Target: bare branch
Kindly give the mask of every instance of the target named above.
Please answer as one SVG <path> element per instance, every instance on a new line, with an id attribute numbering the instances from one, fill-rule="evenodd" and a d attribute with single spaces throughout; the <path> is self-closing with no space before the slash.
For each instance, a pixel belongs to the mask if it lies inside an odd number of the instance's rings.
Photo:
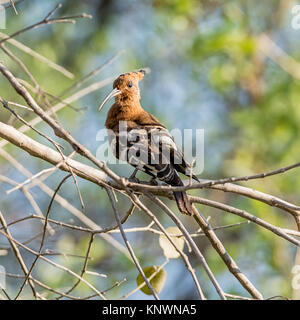
<path id="1" fill-rule="evenodd" d="M 83 18 L 87 18 L 91 19 L 92 17 L 91 16 L 84 13 L 77 15 L 63 17 L 57 18 L 51 18 L 50 20 L 50 16 L 62 5 L 59 4 L 42 20 L 36 23 L 17 31 L 9 36 L 1 40 L 0 39 L 0 44 L 4 43 L 4 42 L 13 38 L 25 32 L 36 28 L 40 26 L 45 25 L 56 23 L 70 23 L 74 24 L 77 22 L 73 19 Z"/>
<path id="2" fill-rule="evenodd" d="M 155 291 L 148 280 L 131 246 L 123 229 L 121 222 L 120 217 L 111 189 L 107 188 L 106 189 L 107 193 L 109 197 L 117 223 L 124 241 L 132 258 L 132 259 L 145 282 L 148 287 L 156 300 L 159 300 L 159 298 Z"/>

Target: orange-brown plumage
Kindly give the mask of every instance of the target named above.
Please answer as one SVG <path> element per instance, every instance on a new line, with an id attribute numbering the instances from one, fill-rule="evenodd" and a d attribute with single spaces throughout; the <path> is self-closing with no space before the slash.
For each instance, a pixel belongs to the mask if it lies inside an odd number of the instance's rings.
<path id="1" fill-rule="evenodd" d="M 152 125 L 164 127 L 155 117 L 143 109 L 142 108 L 139 103 L 130 105 L 125 104 L 121 104 L 116 102 L 110 109 L 106 120 L 105 125 L 107 129 L 115 130 L 118 126 L 120 121 L 127 121 L 129 126 L 130 127 L 138 125 Z"/>
<path id="2" fill-rule="evenodd" d="M 126 157 L 126 161 L 135 167 L 145 172 L 153 177 L 163 181 L 173 186 L 184 186 L 177 172 L 185 173 L 186 175 L 191 166 L 185 161 L 183 153 L 177 147 L 172 136 L 165 127 L 157 118 L 142 108 L 140 104 L 140 91 L 138 83 L 144 76 L 145 72 L 141 69 L 140 71 L 123 74 L 118 77 L 114 82 L 112 91 L 99 108 L 100 110 L 107 100 L 115 96 L 115 102 L 110 109 L 108 113 L 105 125 L 109 132 L 110 144 L 114 144 L 115 148 L 115 156 L 121 159 L 121 152 L 125 149 Z M 179 209 L 183 213 L 191 215 L 193 210 L 185 192 L 173 192 Z M 138 138 L 135 137 L 135 141 L 128 141 L 125 145 L 121 143 L 121 139 L 119 135 L 120 126 L 120 122 L 126 122 L 126 129 L 128 134 L 137 134 Z M 167 164 L 164 150 L 165 145 L 169 154 L 170 158 Z M 152 144 L 153 140 L 157 140 L 157 137 L 160 143 L 156 146 Z M 135 157 L 132 157 L 132 150 L 136 152 Z M 142 162 L 140 156 L 143 152 L 144 157 Z M 146 153 L 142 147 L 146 145 L 147 149 Z M 196 176 L 192 175 L 194 179 L 198 180 Z M 152 161 L 155 157 L 157 163 Z M 179 159 L 182 163 L 177 163 Z"/>
<path id="3" fill-rule="evenodd" d="M 140 104 L 140 92 L 139 88 L 138 83 L 143 77 L 143 72 L 132 72 L 120 76 L 114 81 L 113 88 L 117 88 L 123 92 L 121 94 L 116 96 L 116 102 L 113 104 L 108 113 L 105 125 L 107 129 L 115 130 L 119 125 L 119 121 L 127 121 L 131 126 L 140 125 L 153 125 L 165 127 L 155 117 L 143 109 Z M 132 83 L 132 86 L 129 90 L 128 83 Z"/>

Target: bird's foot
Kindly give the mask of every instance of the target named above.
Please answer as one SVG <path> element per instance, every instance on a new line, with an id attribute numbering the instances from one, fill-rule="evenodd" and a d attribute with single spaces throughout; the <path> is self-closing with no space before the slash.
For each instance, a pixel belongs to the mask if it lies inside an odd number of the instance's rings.
<path id="1" fill-rule="evenodd" d="M 138 178 L 134 177 L 129 177 L 128 180 L 129 182 L 136 183 L 140 183 L 140 180 Z"/>
<path id="2" fill-rule="evenodd" d="M 131 175 L 128 179 L 129 181 L 134 183 L 138 183 L 140 182 L 138 178 L 136 178 L 136 174 L 138 170 L 136 167 L 135 169 Z"/>
<path id="3" fill-rule="evenodd" d="M 158 183 L 154 177 L 150 180 L 150 184 L 156 186 L 158 186 Z"/>

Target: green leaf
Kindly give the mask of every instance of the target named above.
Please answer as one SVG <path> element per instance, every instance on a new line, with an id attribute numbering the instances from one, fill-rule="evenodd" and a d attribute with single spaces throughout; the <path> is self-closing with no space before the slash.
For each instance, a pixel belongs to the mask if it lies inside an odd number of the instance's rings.
<path id="1" fill-rule="evenodd" d="M 180 256 L 179 252 L 175 249 L 173 245 L 165 235 L 161 235 L 159 238 L 159 243 L 163 251 L 166 258 L 176 258 L 180 257 Z M 184 238 L 181 236 L 182 234 L 178 227 L 170 227 L 165 230 L 170 234 L 170 236 L 174 243 L 175 243 L 179 250 L 183 250 L 184 248 Z M 172 235 L 176 235 L 177 236 L 172 236 Z"/>
<path id="2" fill-rule="evenodd" d="M 167 274 L 165 270 L 162 268 L 163 269 L 159 270 L 157 274 L 149 281 L 154 290 L 157 294 L 160 293 L 164 286 L 166 279 Z M 143 269 L 144 273 L 148 280 L 159 268 L 159 266 L 148 266 Z M 152 295 L 151 291 L 145 283 L 144 285 L 140 290 L 144 293 L 148 295 Z M 138 286 L 145 282 L 141 274 L 140 273 L 137 277 L 136 281 Z"/>

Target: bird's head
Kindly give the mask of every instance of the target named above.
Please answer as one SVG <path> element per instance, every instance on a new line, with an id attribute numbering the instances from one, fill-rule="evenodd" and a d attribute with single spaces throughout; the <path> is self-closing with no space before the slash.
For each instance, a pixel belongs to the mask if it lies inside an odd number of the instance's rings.
<path id="1" fill-rule="evenodd" d="M 117 102 L 137 101 L 141 99 L 140 98 L 139 82 L 144 76 L 147 72 L 146 68 L 141 70 L 128 73 L 122 74 L 114 81 L 113 85 L 113 89 L 100 105 L 99 110 L 100 111 L 106 102 L 115 97 Z"/>

